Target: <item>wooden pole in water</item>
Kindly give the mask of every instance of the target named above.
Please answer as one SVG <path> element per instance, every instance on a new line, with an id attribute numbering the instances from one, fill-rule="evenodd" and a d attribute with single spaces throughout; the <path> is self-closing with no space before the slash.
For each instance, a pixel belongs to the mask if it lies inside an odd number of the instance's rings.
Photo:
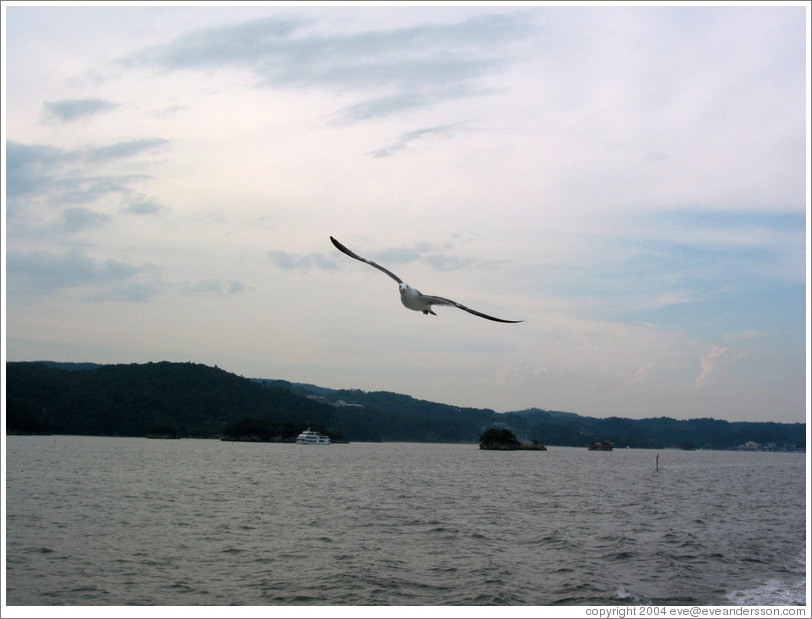
<path id="1" fill-rule="evenodd" d="M 659 455 L 657 452 L 656 457 L 656 469 L 658 472 L 659 468 Z"/>

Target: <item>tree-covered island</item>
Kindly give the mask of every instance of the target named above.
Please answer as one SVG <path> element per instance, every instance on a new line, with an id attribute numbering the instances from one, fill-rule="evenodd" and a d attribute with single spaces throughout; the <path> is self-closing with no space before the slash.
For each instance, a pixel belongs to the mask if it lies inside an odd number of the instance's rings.
<path id="1" fill-rule="evenodd" d="M 531 450 L 546 451 L 546 447 L 538 440 L 528 443 L 524 443 L 520 442 L 514 433 L 507 429 L 492 428 L 486 431 L 481 435 L 479 445 L 480 449 L 489 450 Z"/>

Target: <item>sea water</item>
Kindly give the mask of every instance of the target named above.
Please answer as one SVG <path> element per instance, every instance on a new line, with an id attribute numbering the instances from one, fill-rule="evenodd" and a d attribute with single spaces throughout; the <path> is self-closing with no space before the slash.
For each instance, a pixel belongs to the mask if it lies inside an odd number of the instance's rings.
<path id="1" fill-rule="evenodd" d="M 548 451 L 482 451 L 474 444 L 353 443 L 324 446 L 130 438 L 12 436 L 7 438 L 6 589 L 8 605 L 595 605 L 625 604 L 696 605 L 802 605 L 806 603 L 806 456 L 795 453 L 618 449 L 612 452 L 591 452 L 584 448 L 550 447 Z"/>

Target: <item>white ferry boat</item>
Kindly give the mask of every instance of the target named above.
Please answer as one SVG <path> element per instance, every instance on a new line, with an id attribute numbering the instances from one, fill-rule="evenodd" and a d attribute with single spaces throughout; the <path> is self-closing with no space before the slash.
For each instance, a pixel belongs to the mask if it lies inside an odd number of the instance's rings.
<path id="1" fill-rule="evenodd" d="M 322 435 L 308 428 L 299 435 L 296 440 L 296 444 L 321 445 L 328 445 L 332 443 L 328 436 Z"/>

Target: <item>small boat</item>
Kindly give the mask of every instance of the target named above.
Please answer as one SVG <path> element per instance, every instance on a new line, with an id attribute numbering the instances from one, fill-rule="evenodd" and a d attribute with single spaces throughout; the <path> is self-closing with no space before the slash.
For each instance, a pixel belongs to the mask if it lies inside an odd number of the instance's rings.
<path id="1" fill-rule="evenodd" d="M 605 451 L 613 451 L 613 443 L 608 440 L 598 442 L 592 443 L 588 446 L 588 450 Z"/>
<path id="2" fill-rule="evenodd" d="M 319 445 L 328 445 L 332 443 L 329 437 L 318 433 L 309 428 L 300 434 L 299 434 L 296 440 L 296 444 Z"/>

